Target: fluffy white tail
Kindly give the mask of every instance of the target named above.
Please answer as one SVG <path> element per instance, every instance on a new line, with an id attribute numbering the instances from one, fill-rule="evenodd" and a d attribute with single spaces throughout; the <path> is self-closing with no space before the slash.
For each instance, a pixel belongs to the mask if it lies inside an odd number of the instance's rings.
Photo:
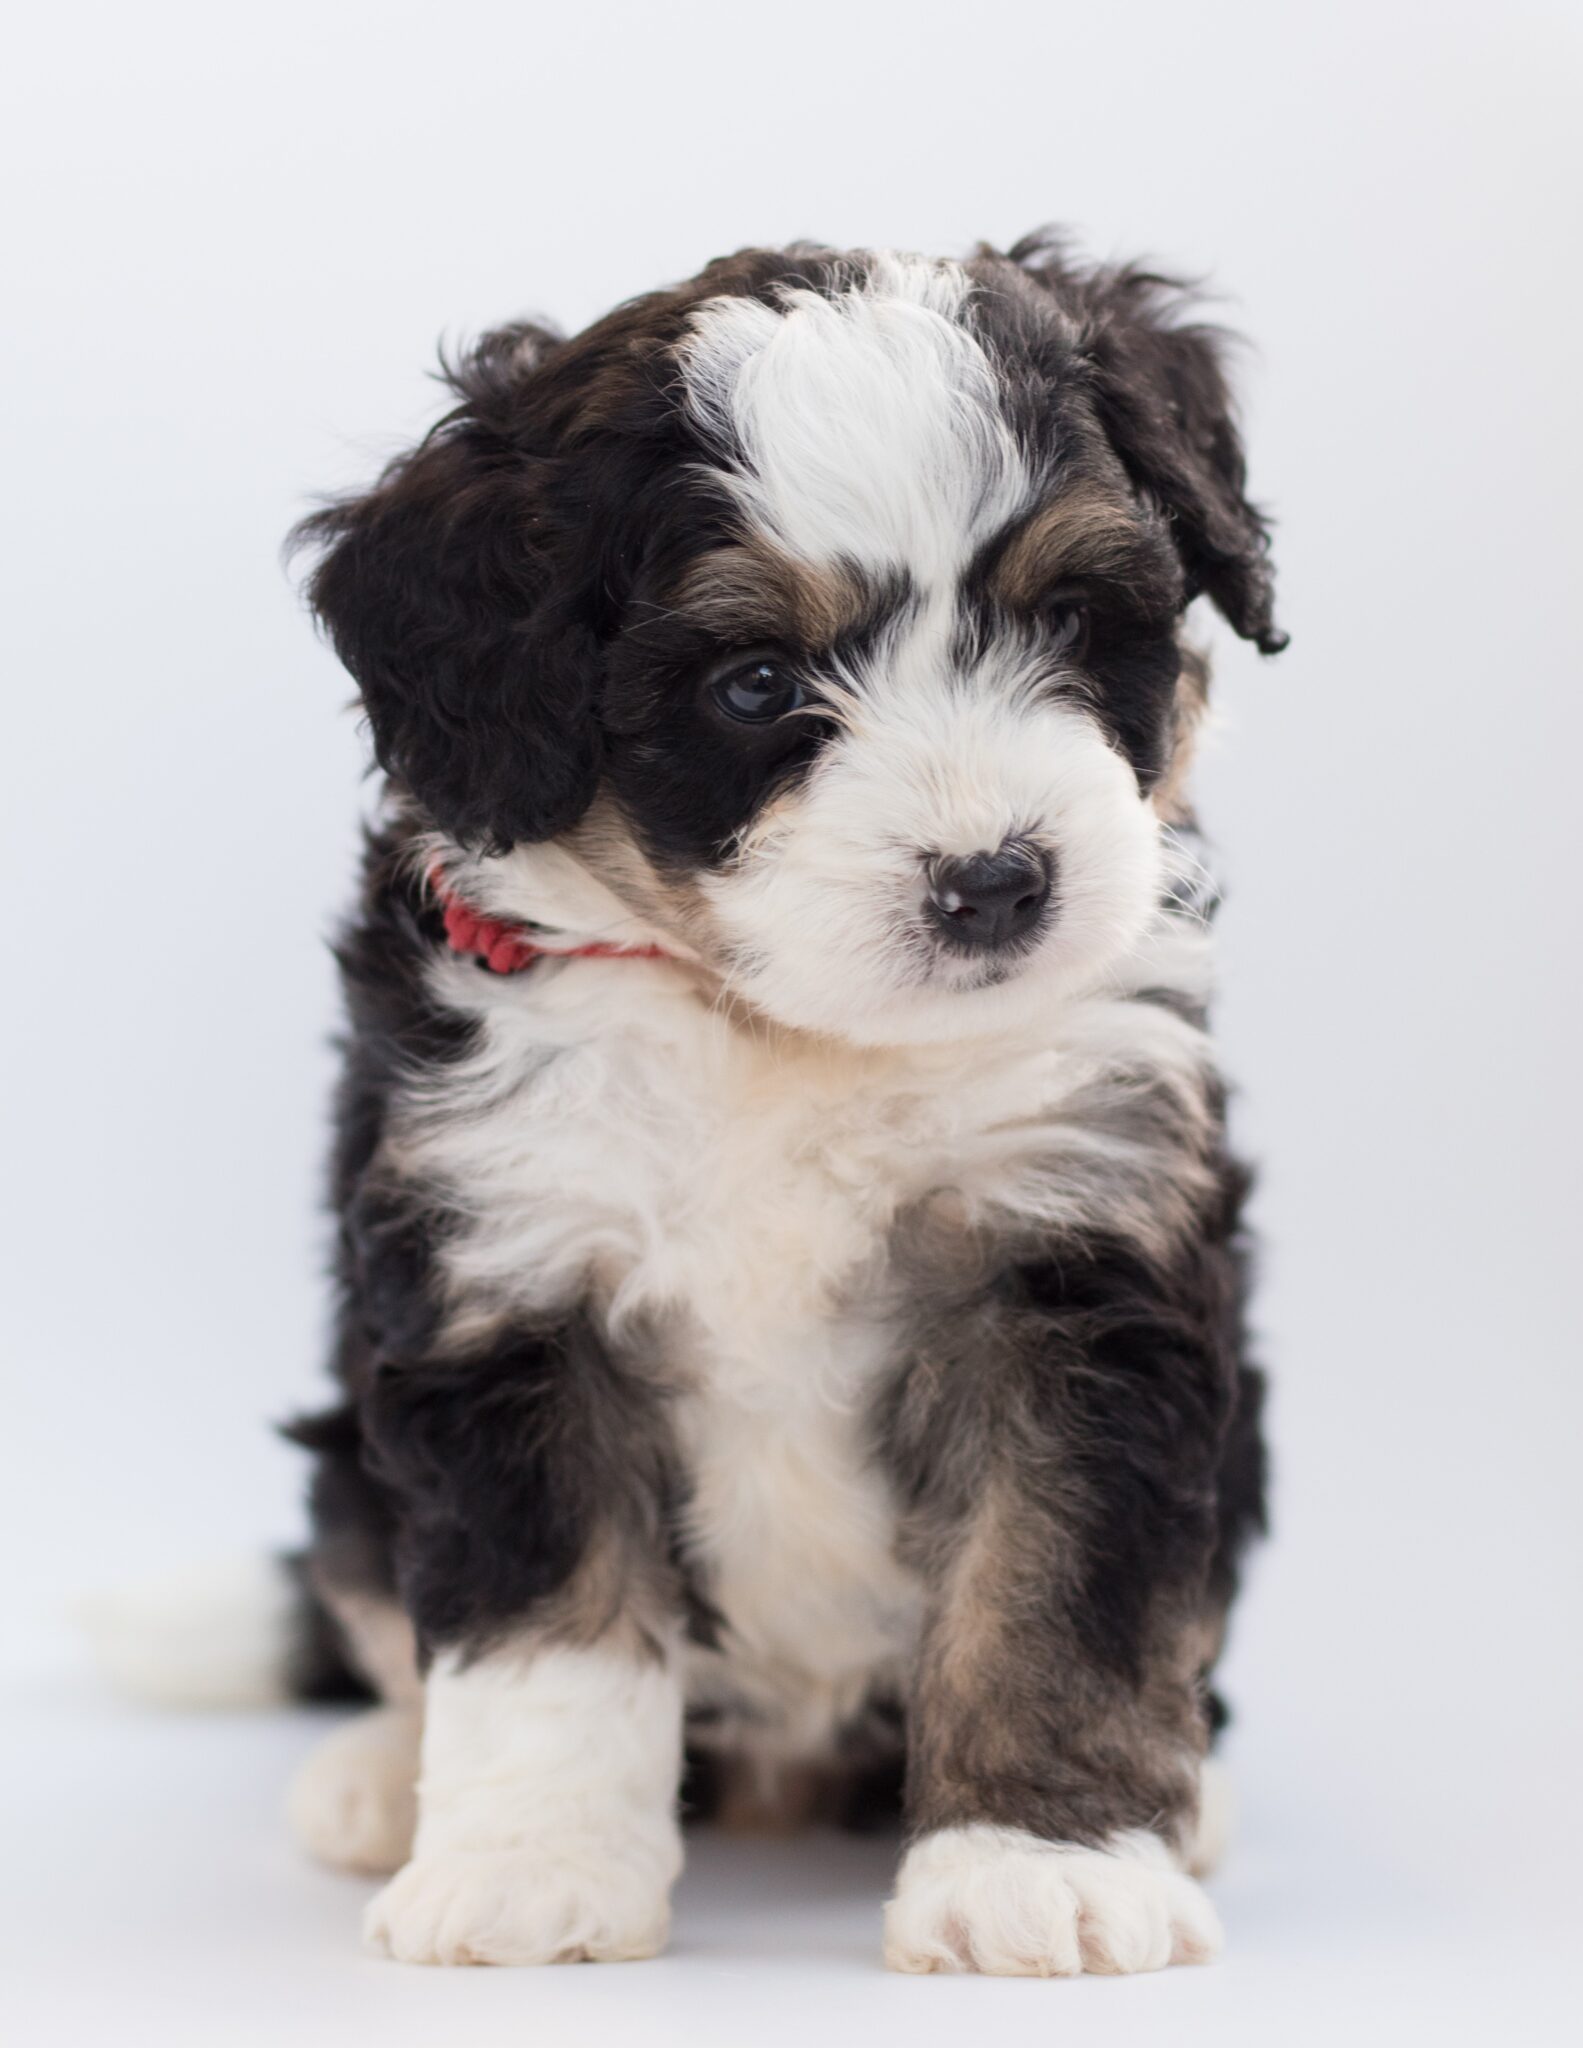
<path id="1" fill-rule="evenodd" d="M 293 1696 L 292 1663 L 302 1619 L 303 1592 L 283 1559 L 261 1555 L 202 1566 L 83 1599 L 76 1612 L 105 1676 L 121 1691 L 151 1704 L 194 1708 L 253 1708 L 281 1703 Z"/>

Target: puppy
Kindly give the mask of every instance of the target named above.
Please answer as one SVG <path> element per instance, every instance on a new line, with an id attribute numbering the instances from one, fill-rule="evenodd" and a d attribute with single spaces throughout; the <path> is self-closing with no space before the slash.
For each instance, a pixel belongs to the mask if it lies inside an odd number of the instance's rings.
<path id="1" fill-rule="evenodd" d="M 737 254 L 566 339 L 526 323 L 490 334 L 449 374 L 455 408 L 368 490 L 310 518 L 311 603 L 358 686 L 388 787 L 340 954 L 349 1019 L 335 1153 L 339 1405 L 294 1427 L 314 1455 L 314 1685 L 344 1660 L 384 1701 L 310 1762 L 292 1797 L 298 1832 L 328 1862 L 395 1874 L 368 1910 L 371 1943 L 401 1961 L 518 1963 L 646 1957 L 662 1947 L 681 1854 L 679 1787 L 741 1821 L 839 1816 L 904 1774 L 905 1851 L 884 1921 L 885 1959 L 899 1971 L 1126 1972 L 1210 1957 L 1220 1932 L 1193 1875 L 1209 1854 L 1203 1760 L 1220 1712 L 1209 1685 L 1244 1543 L 1262 1522 L 1259 1377 L 1242 1359 L 1239 1201 L 1206 1019 L 1212 909 L 1186 791 L 1207 669 L 1181 636 L 1199 595 L 1264 652 L 1277 651 L 1265 522 L 1250 502 L 1216 345 L 1168 282 L 1134 269 L 1084 268 L 1039 236 L 959 263 L 807 246 Z"/>

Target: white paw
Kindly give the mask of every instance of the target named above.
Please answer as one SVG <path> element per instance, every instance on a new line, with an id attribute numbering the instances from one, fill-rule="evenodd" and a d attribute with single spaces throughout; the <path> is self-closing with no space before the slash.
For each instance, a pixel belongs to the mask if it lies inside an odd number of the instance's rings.
<path id="1" fill-rule="evenodd" d="M 415 1827 L 421 1717 L 416 1710 L 385 1707 L 366 1712 L 335 1731 L 300 1767 L 288 1795 L 288 1819 L 297 1840 L 315 1859 L 339 1869 L 384 1876 L 399 1869 L 410 1855 Z"/>
<path id="2" fill-rule="evenodd" d="M 459 1850 L 420 1853 L 371 1902 L 364 1920 L 365 1939 L 375 1951 L 408 1963 L 527 1965 L 561 1962 L 635 1960 L 659 1953 L 669 1930 L 669 1875 L 657 1880 L 650 1858 L 639 1855 L 629 1860 L 613 1852 L 588 1863 L 545 1850 Z"/>
<path id="3" fill-rule="evenodd" d="M 1222 1937 L 1216 1913 L 1196 1883 L 1175 1868 L 1162 1842 L 1143 1834 L 1123 1836 L 1112 1850 L 1050 1844 L 1018 1829 L 975 1825 L 926 1835 L 906 1853 L 885 1917 L 885 1960 L 892 1969 L 916 1973 L 976 1971 L 996 1975 L 1071 1976 L 1087 1971 L 1115 1974 L 1159 1969 L 1173 1962 L 1203 1962 L 1218 1954 Z"/>

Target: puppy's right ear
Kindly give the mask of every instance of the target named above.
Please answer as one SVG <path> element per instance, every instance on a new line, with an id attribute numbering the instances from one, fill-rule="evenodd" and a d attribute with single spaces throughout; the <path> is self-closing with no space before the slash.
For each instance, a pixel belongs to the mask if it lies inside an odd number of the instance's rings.
<path id="1" fill-rule="evenodd" d="M 465 843 L 502 851 L 517 842 L 551 838 L 573 824 L 592 800 L 600 764 L 595 704 L 599 651 L 557 564 L 546 498 L 555 462 L 530 429 L 532 364 L 554 341 L 536 330 L 516 328 L 486 337 L 447 378 L 462 402 L 411 452 L 392 462 L 369 492 L 334 503 L 300 523 L 293 542 L 320 550 L 307 587 L 314 610 L 360 689 L 380 766 L 409 788 L 445 832 Z"/>

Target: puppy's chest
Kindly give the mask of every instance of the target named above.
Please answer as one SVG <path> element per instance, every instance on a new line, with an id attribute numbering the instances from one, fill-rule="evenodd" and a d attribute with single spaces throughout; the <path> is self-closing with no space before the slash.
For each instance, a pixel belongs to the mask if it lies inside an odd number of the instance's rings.
<path id="1" fill-rule="evenodd" d="M 464 1062 L 416 1091 L 397 1120 L 392 1155 L 399 1170 L 441 1183 L 460 1214 L 442 1262 L 449 1303 L 463 1319 L 485 1307 L 543 1312 L 591 1300 L 615 1330 L 641 1322 L 692 1333 L 687 1341 L 715 1358 L 710 1377 L 759 1403 L 782 1378 L 803 1381 L 814 1369 L 806 1335 L 883 1302 L 892 1227 L 905 1209 L 951 1178 L 975 1106 L 932 1071 L 862 1053 L 765 1041 L 716 1017 L 694 997 L 656 988 L 643 969 L 581 962 L 563 970 L 538 1003 L 498 999 L 482 1016 L 478 1047 Z M 645 985 L 622 1000 L 570 1002 L 574 976 L 612 976 Z M 1004 1078 L 976 1120 L 993 1120 L 1009 1090 Z M 783 1368 L 768 1360 L 775 1349 L 790 1350 Z"/>
<path id="2" fill-rule="evenodd" d="M 626 1014 L 591 1013 L 580 1037 L 563 1013 L 492 1016 L 471 1073 L 452 1077 L 449 1103 L 415 1120 L 403 1149 L 412 1164 L 442 1175 L 462 1203 L 466 1223 L 448 1252 L 447 1288 L 462 1326 L 482 1309 L 543 1311 L 590 1300 L 617 1344 L 665 1379 L 686 1481 L 684 1544 L 708 1599 L 724 1620 L 720 1652 L 698 1658 L 693 1690 L 779 1719 L 790 1748 L 816 1748 L 912 1637 L 918 1590 L 895 1558 L 893 1505 L 869 1430 L 874 1393 L 901 1340 L 891 1249 L 898 1217 L 948 1178 L 964 1112 L 961 1091 L 863 1054 L 789 1052 L 731 1029 L 699 1006 L 664 1001 Z"/>

